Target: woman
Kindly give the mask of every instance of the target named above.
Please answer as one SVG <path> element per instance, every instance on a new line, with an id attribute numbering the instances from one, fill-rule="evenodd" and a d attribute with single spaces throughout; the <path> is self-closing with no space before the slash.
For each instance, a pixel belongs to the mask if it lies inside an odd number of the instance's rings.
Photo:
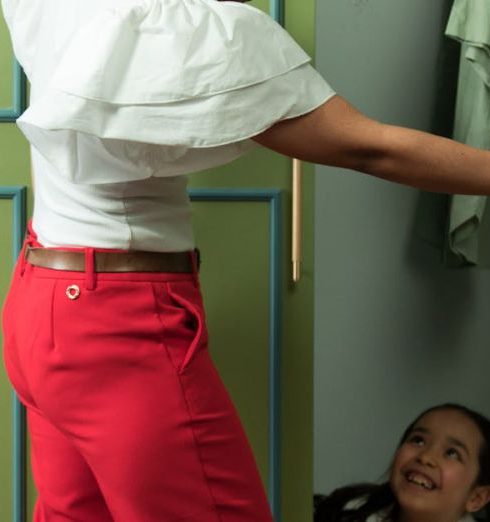
<path id="1" fill-rule="evenodd" d="M 271 516 L 251 453 L 235 412 L 208 355 L 205 321 L 199 289 L 185 174 L 228 162 L 258 144 L 300 159 L 349 168 L 431 190 L 490 193 L 490 154 L 419 132 L 384 125 L 364 117 L 336 93 L 309 65 L 309 58 L 271 17 L 242 3 L 205 0 L 1 0 L 16 54 L 31 82 L 30 107 L 17 122 L 31 144 L 35 192 L 34 216 L 4 309 L 5 362 L 10 379 L 27 411 L 32 447 L 33 472 L 39 494 L 35 510 L 35 521 L 75 520 L 101 522 L 270 522 Z"/>

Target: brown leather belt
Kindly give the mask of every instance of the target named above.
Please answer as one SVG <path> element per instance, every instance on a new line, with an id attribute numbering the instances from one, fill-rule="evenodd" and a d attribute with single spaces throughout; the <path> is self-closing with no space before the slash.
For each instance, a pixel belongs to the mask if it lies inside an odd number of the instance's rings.
<path id="1" fill-rule="evenodd" d="M 130 251 L 121 253 L 94 251 L 94 264 L 95 272 L 152 272 L 175 273 L 193 273 L 193 252 L 172 252 L 168 253 L 137 251 Z M 77 252 L 43 248 L 27 247 L 26 252 L 26 261 L 35 266 L 59 270 L 84 272 L 86 260 L 84 251 Z M 198 262 L 198 255 L 196 250 L 196 262 Z"/>

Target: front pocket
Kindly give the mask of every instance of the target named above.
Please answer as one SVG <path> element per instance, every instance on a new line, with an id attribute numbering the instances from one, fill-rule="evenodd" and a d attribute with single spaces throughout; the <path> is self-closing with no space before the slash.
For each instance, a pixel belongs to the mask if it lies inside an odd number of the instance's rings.
<path id="1" fill-rule="evenodd" d="M 163 327 L 163 344 L 174 366 L 180 375 L 186 370 L 200 351 L 207 348 L 207 331 L 202 303 L 199 291 L 193 281 L 179 281 L 161 284 L 154 284 L 155 297 L 159 318 Z"/>

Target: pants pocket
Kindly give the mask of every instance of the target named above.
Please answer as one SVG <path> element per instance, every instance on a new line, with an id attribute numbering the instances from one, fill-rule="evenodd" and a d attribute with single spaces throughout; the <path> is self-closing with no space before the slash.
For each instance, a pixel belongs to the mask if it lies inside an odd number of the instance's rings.
<path id="1" fill-rule="evenodd" d="M 158 315 L 163 329 L 162 340 L 166 350 L 174 366 L 179 374 L 183 373 L 192 363 L 199 353 L 207 349 L 207 343 L 208 337 L 204 311 L 200 292 L 193 281 L 179 281 L 160 284 L 154 284 L 154 289 Z"/>

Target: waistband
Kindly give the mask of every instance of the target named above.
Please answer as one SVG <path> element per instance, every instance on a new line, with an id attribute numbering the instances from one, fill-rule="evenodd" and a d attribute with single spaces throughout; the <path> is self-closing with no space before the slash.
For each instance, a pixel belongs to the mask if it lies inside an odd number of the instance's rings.
<path id="1" fill-rule="evenodd" d="M 34 276 L 44 278 L 84 280 L 86 288 L 90 290 L 95 289 L 97 280 L 112 281 L 180 281 L 194 279 L 199 287 L 198 274 L 200 262 L 200 255 L 198 250 L 183 252 L 151 252 L 93 248 L 89 247 L 71 248 L 45 248 L 39 243 L 30 223 L 29 223 L 23 248 L 20 259 L 22 275 L 27 265 Z"/>

